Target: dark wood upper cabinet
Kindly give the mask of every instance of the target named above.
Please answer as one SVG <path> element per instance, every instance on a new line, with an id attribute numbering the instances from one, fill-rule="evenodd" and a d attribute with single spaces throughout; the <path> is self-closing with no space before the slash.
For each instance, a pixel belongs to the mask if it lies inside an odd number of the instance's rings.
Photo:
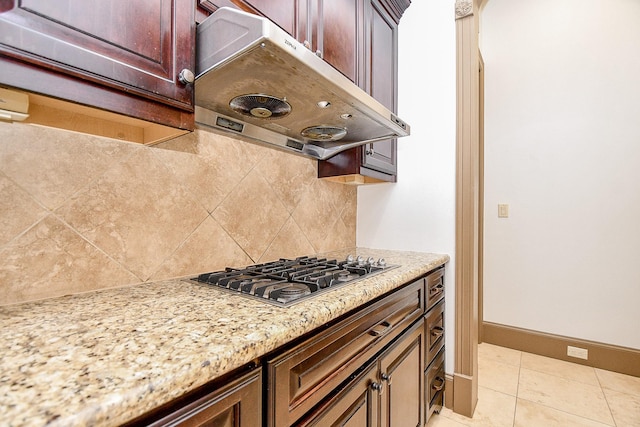
<path id="1" fill-rule="evenodd" d="M 367 50 L 368 55 L 366 62 L 367 91 L 377 100 L 391 111 L 397 112 L 398 48 L 398 25 L 384 7 L 382 3 L 376 0 L 371 0 L 368 12 L 368 36 L 367 40 L 370 44 Z M 363 167 L 386 173 L 395 176 L 397 172 L 397 139 L 372 143 L 364 147 Z"/>
<path id="2" fill-rule="evenodd" d="M 392 111 L 396 111 L 397 81 L 397 24 L 411 0 L 195 0 L 117 0 L 94 2 L 79 0 L 0 0 L 0 85 L 62 101 L 122 115 L 185 131 L 194 130 L 193 84 L 184 84 L 181 74 L 182 70 L 194 71 L 196 42 L 195 24 L 220 7 L 234 7 L 269 18 L 310 48 Z M 393 139 L 350 150 L 319 164 L 319 177 L 338 177 L 356 175 L 378 181 L 394 181 L 396 172 L 396 147 Z M 172 132 L 164 129 L 160 139 L 171 138 Z M 154 135 L 149 143 L 158 142 Z"/>
<path id="3" fill-rule="evenodd" d="M 401 15 L 409 5 L 409 0 L 362 0 L 363 18 L 358 21 L 362 32 L 362 39 L 358 45 L 358 60 L 363 70 L 356 82 L 366 91 L 391 111 L 397 112 L 398 23 Z M 392 139 L 354 148 L 341 153 L 325 161 L 320 161 L 318 167 L 318 177 L 328 178 L 343 182 L 359 184 L 373 182 L 395 182 L 397 170 L 397 141 Z"/>
<path id="4" fill-rule="evenodd" d="M 182 70 L 193 71 L 195 60 L 195 30 L 194 5 L 192 0 L 119 0 L 103 1 L 67 0 L 26 0 L 16 1 L 2 0 L 0 6 L 0 84 L 184 129 L 193 130 L 193 85 L 181 83 L 180 76 Z"/>

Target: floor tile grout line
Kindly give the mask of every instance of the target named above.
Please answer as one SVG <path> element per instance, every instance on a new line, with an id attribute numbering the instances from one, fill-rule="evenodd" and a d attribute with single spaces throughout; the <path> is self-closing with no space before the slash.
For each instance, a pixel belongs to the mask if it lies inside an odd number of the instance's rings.
<path id="1" fill-rule="evenodd" d="M 598 376 L 597 370 L 593 367 L 594 373 L 595 375 L 602 394 L 614 424 L 614 427 L 618 425 L 617 424 L 613 411 L 611 409 L 611 407 L 603 386 L 600 376 Z"/>
<path id="2" fill-rule="evenodd" d="M 520 384 L 520 375 L 522 367 L 522 356 L 523 352 L 521 350 L 519 353 L 518 373 L 517 380 L 518 378 L 515 397 L 515 406 L 513 416 L 513 421 L 512 426 L 515 427 L 516 423 L 516 419 L 518 408 L 518 404 Z"/>

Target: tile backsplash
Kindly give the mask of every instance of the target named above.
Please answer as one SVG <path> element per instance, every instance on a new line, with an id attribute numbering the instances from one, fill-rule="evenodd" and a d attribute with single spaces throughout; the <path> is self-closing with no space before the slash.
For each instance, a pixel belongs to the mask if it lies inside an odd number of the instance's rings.
<path id="1" fill-rule="evenodd" d="M 356 218 L 356 188 L 318 179 L 316 161 L 200 130 L 154 147 L 150 147 L 26 124 L 0 122 L 0 305 L 9 304 L 175 277 L 213 270 L 355 246 Z"/>

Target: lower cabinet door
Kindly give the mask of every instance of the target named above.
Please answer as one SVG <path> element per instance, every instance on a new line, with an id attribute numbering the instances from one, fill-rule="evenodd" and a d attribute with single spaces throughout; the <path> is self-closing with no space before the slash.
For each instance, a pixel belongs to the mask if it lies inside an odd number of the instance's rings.
<path id="1" fill-rule="evenodd" d="M 294 425 L 299 426 L 313 426 L 322 427 L 333 426 L 356 427 L 378 426 L 379 402 L 378 396 L 380 385 L 377 381 L 377 365 L 373 363 L 331 398 L 326 400 L 300 421 Z"/>
<path id="2" fill-rule="evenodd" d="M 424 333 L 423 320 L 420 320 L 400 338 L 380 357 L 379 366 L 379 373 L 383 387 L 381 395 L 381 421 L 380 426 L 385 427 L 408 426 L 406 427 L 422 426 L 424 421 L 423 404 L 424 400 L 423 387 L 424 353 Z"/>

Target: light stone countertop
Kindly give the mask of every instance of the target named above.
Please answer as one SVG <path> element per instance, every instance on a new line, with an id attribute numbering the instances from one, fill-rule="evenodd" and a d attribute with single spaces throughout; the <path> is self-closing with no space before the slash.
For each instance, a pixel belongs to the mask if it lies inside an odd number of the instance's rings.
<path id="1" fill-rule="evenodd" d="M 178 279 L 63 297 L 30 303 L 0 307 L 0 426 L 117 426 L 206 383 L 267 353 L 345 313 L 447 262 L 449 255 L 367 249 L 331 252 L 330 256 L 341 259 L 350 254 L 385 258 L 388 264 L 400 264 L 398 268 L 328 291 L 285 308 Z"/>

